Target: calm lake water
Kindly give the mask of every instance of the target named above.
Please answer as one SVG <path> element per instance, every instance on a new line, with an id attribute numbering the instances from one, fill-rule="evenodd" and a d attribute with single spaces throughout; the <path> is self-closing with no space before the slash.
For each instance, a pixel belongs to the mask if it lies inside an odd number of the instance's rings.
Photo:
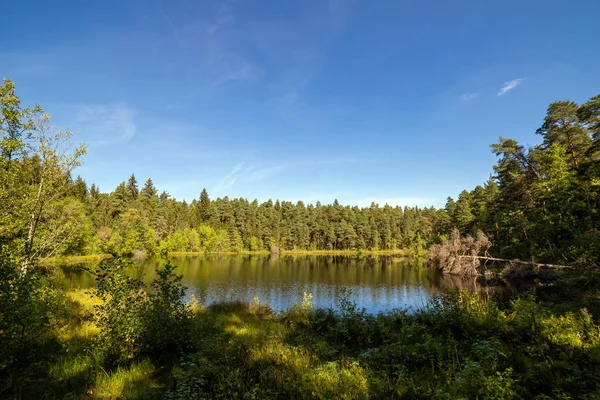
<path id="1" fill-rule="evenodd" d="M 304 292 L 312 294 L 314 307 L 321 308 L 337 307 L 343 288 L 350 289 L 352 298 L 360 308 L 364 308 L 371 313 L 386 312 L 397 308 L 412 309 L 423 307 L 434 294 L 442 290 L 466 289 L 480 291 L 487 289 L 473 280 L 440 274 L 435 270 L 425 267 L 422 262 L 391 257 L 365 257 L 361 258 L 334 256 L 215 256 L 211 257 L 187 257 L 175 258 L 170 261 L 177 266 L 177 273 L 183 275 L 183 283 L 187 290 L 187 297 L 193 295 L 205 305 L 222 301 L 239 300 L 250 302 L 256 297 L 277 310 L 289 308 L 293 303 L 301 301 Z M 71 287 L 91 287 L 95 284 L 93 275 L 80 269 L 65 268 L 66 284 Z M 129 269 L 132 275 L 143 276 L 145 281 L 150 281 L 154 275 L 154 269 L 165 262 L 157 260 L 146 260 L 135 264 Z"/>

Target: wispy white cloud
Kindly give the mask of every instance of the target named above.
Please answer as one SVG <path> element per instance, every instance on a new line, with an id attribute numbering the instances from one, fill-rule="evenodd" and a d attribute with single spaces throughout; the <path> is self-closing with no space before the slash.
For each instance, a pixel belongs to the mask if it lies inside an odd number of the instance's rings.
<path id="1" fill-rule="evenodd" d="M 159 7 L 159 12 L 162 17 L 170 28 L 174 39 L 177 43 L 177 44 L 181 46 L 182 42 L 180 38 L 179 31 L 178 29 L 172 21 L 170 17 L 165 13 L 161 7 Z"/>
<path id="2" fill-rule="evenodd" d="M 239 30 L 236 30 L 235 24 L 234 7 L 230 2 L 224 1 L 217 4 L 213 18 L 205 23 L 202 28 L 200 42 L 205 67 L 209 73 L 210 79 L 210 88 L 215 89 L 230 82 L 251 80 L 259 78 L 264 71 L 240 51 L 240 45 L 246 38 L 240 36 Z M 198 38 L 194 38 L 195 44 Z"/>
<path id="3" fill-rule="evenodd" d="M 502 95 L 515 88 L 523 82 L 525 78 L 517 78 L 519 79 L 514 79 L 510 81 L 505 82 L 498 93 L 499 96 Z"/>
<path id="4" fill-rule="evenodd" d="M 315 3 L 314 12 L 306 13 L 300 13 L 292 20 L 283 20 L 257 21 L 250 24 L 250 30 L 253 46 L 273 60 L 279 67 L 275 74 L 269 77 L 268 88 L 270 95 L 270 99 L 274 104 L 274 109 L 282 116 L 295 119 L 308 120 L 304 114 L 312 108 L 304 94 L 313 81 L 319 76 L 327 59 L 327 55 L 339 36 L 342 34 L 348 23 L 352 9 L 352 1 L 346 0 L 330 0 Z"/>
<path id="5" fill-rule="evenodd" d="M 242 178 L 246 182 L 252 183 L 264 180 L 269 178 L 277 174 L 284 169 L 282 165 L 277 166 L 273 166 L 264 168 L 256 169 L 252 168 L 246 171 Z"/>
<path id="6" fill-rule="evenodd" d="M 244 168 L 244 162 L 235 165 L 231 172 L 222 178 L 217 186 L 213 191 L 219 193 L 232 188 L 236 182 L 253 183 L 267 179 L 277 174 L 283 169 L 282 165 L 273 166 L 261 168 L 257 168 L 254 166 L 249 166 Z"/>
<path id="7" fill-rule="evenodd" d="M 220 192 L 220 191 L 228 189 L 232 187 L 238 178 L 239 172 L 241 170 L 243 166 L 243 162 L 234 167 L 232 171 L 227 175 L 223 177 L 218 185 L 215 189 L 215 191 Z"/>
<path id="8" fill-rule="evenodd" d="M 211 66 L 212 76 L 210 88 L 214 89 L 227 83 L 235 81 L 250 80 L 258 77 L 262 74 L 262 70 L 250 62 L 245 58 L 237 54 L 229 53 L 222 53 L 218 51 L 213 54 L 213 56 L 207 59 L 207 63 Z"/>
<path id="9" fill-rule="evenodd" d="M 82 132 L 82 137 L 86 138 L 89 143 L 95 145 L 103 145 L 126 142 L 132 139 L 136 132 L 135 114 L 132 109 L 122 104 L 115 104 L 113 105 L 80 105 L 75 107 L 75 113 L 74 124 Z"/>
<path id="10" fill-rule="evenodd" d="M 473 93 L 465 93 L 460 96 L 461 100 L 466 101 L 473 100 L 479 97 L 480 93 L 476 92 L 471 92 Z"/>
<path id="11" fill-rule="evenodd" d="M 187 70 L 184 77 L 192 80 L 193 86 L 192 95 L 195 96 L 203 92 L 208 88 L 212 90 L 231 82 L 258 79 L 264 71 L 247 55 L 248 43 L 248 35 L 236 22 L 234 2 L 227 0 L 218 2 L 212 10 L 204 11 L 202 15 L 188 15 L 178 20 L 170 17 L 159 4 L 156 11 L 171 31 L 173 40 L 181 52 L 181 56 L 187 61 Z"/>
<path id="12" fill-rule="evenodd" d="M 232 12 L 232 5 L 227 2 L 223 2 L 216 5 L 216 13 L 217 15 L 215 19 L 209 23 L 207 27 L 207 31 L 211 36 L 221 29 L 234 22 L 235 19 Z"/>
<path id="13" fill-rule="evenodd" d="M 191 96 L 196 97 L 227 86 L 247 82 L 262 82 L 270 99 L 275 103 L 275 109 L 284 114 L 293 114 L 297 108 L 303 109 L 302 95 L 306 87 L 319 73 L 328 51 L 334 41 L 344 30 L 352 10 L 353 0 L 329 0 L 316 3 L 316 9 L 309 8 L 290 19 L 265 19 L 240 18 L 237 0 L 218 0 L 215 6 L 198 14 L 175 17 L 167 14 L 167 8 L 156 7 L 155 14 L 158 20 L 171 34 L 165 36 L 180 47 L 182 57 L 186 60 L 186 70 L 182 77 L 190 81 Z"/>
<path id="14" fill-rule="evenodd" d="M 214 89 L 230 82 L 250 80 L 258 78 L 262 75 L 263 71 L 240 50 L 240 43 L 248 39 L 240 35 L 240 28 L 235 26 L 236 19 L 234 13 L 234 7 L 232 1 L 222 1 L 215 6 L 213 17 L 202 25 L 200 43 L 205 66 L 210 74 L 210 88 Z M 193 40 L 197 42 L 198 37 Z"/>

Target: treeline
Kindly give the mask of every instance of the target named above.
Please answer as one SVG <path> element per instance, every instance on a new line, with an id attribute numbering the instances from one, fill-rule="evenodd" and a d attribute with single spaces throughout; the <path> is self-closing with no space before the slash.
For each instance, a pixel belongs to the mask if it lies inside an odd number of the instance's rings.
<path id="1" fill-rule="evenodd" d="M 159 193 L 149 178 L 139 190 L 135 176 L 131 175 L 127 182 L 122 182 L 112 193 L 101 193 L 94 184 L 89 189 L 80 177 L 73 182 L 71 197 L 81 205 L 84 225 L 79 234 L 64 244 L 61 254 L 74 254 L 104 252 L 126 255 L 142 252 L 152 254 L 168 252 L 197 252 L 254 251 L 269 250 L 275 247 L 285 250 L 344 250 L 355 249 L 386 250 L 402 248 L 422 249 L 448 228 L 450 221 L 444 211 L 433 208 L 415 208 L 372 205 L 367 208 L 343 206 L 336 201 L 330 205 L 295 203 L 284 201 L 268 201 L 261 203 L 240 198 L 230 199 L 226 197 L 211 200 L 206 190 L 202 190 L 198 199 L 188 203 L 171 198 L 166 192 Z"/>
<path id="2" fill-rule="evenodd" d="M 72 172 L 85 152 L 83 147 L 68 153 L 70 133 L 53 134 L 40 107 L 22 108 L 11 81 L 6 80 L 0 88 L 2 115 L 0 122 L 1 174 L 3 189 L 0 194 L 0 244 L 8 244 L 28 257 L 104 253 L 120 255 L 157 254 L 179 251 L 183 252 L 268 251 L 275 247 L 284 250 L 374 250 L 411 249 L 417 252 L 448 237 L 455 226 L 463 234 L 475 234 L 481 229 L 494 243 L 489 253 L 497 256 L 549 262 L 596 264 L 600 258 L 599 208 L 600 170 L 600 94 L 581 105 L 571 101 L 559 101 L 550 105 L 538 131 L 542 139 L 542 144 L 527 148 L 512 139 L 502 138 L 490 147 L 500 160 L 494 167 L 495 174 L 488 182 L 470 191 L 463 191 L 456 200 L 449 197 L 445 209 L 373 205 L 366 208 L 329 204 L 277 201 L 260 202 L 224 197 L 211 200 L 205 189 L 190 203 L 178 201 L 155 187 L 150 178 L 140 185 L 133 174 L 109 193 L 103 193 L 94 183 L 90 186 L 80 177 L 71 179 Z"/>

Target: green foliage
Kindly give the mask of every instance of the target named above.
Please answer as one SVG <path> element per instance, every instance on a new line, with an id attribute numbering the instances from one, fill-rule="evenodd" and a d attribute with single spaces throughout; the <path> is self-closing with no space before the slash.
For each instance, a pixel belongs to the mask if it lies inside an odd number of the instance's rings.
<path id="1" fill-rule="evenodd" d="M 488 201 L 486 217 L 477 227 L 492 235 L 497 254 L 511 258 L 538 259 L 542 261 L 568 263 L 584 265 L 597 265 L 600 245 L 600 237 L 597 233 L 599 199 L 598 186 L 594 184 L 598 176 L 597 161 L 598 136 L 597 131 L 598 111 L 598 95 L 581 106 L 569 101 L 559 101 L 551 104 L 541 127 L 537 132 L 543 137 L 543 144 L 527 149 L 512 139 L 500 138 L 500 143 L 492 145 L 492 151 L 501 158 L 494 168 L 499 190 L 495 198 Z"/>
<path id="2" fill-rule="evenodd" d="M 358 310 L 347 295 L 342 297 L 338 310 L 316 310 L 296 304 L 294 314 L 309 314 L 308 320 L 300 318 L 301 323 L 290 324 L 290 310 L 277 319 L 258 317 L 242 304 L 211 307 L 199 320 L 203 346 L 193 355 L 188 355 L 172 372 L 173 385 L 166 396 L 173 399 L 214 398 L 462 398 L 497 399 L 537 398 L 595 398 L 600 389 L 594 373 L 600 364 L 600 330 L 586 311 L 556 315 L 543 310 L 533 298 L 521 298 L 502 310 L 496 302 L 466 292 L 437 298 L 426 308 L 412 314 L 400 311 L 384 315 L 372 316 Z"/>
<path id="3" fill-rule="evenodd" d="M 81 158 L 86 152 L 86 148 L 81 145 L 73 149 L 71 141 L 74 133 L 67 131 L 54 131 L 51 125 L 51 118 L 38 106 L 22 108 L 13 83 L 5 79 L 0 87 L 0 245 L 9 246 L 12 253 L 21 257 L 21 274 L 27 274 L 35 264 L 35 259 L 41 256 L 54 254 L 65 250 L 62 245 L 69 244 L 77 246 L 74 242 L 66 243 L 78 234 L 85 212 L 81 199 L 77 198 L 85 187 L 83 180 L 72 181 L 70 172 L 81 164 Z"/>
<path id="4" fill-rule="evenodd" d="M 56 302 L 55 292 L 41 284 L 41 278 L 38 271 L 25 275 L 20 274 L 18 261 L 9 255 L 5 247 L 0 247 L 0 376 L 11 371 L 18 366 L 22 366 L 31 361 L 43 340 L 48 336 L 52 312 Z"/>
<path id="5" fill-rule="evenodd" d="M 180 355 L 193 350 L 192 341 L 193 330 L 191 318 L 192 312 L 189 306 L 184 301 L 185 290 L 181 283 L 182 276 L 174 273 L 175 266 L 167 263 L 162 270 L 156 270 L 158 276 L 151 283 L 152 290 L 148 296 L 148 303 L 144 317 L 145 323 L 144 352 L 153 359 L 161 359 Z"/>
<path id="6" fill-rule="evenodd" d="M 174 274 L 174 267 L 168 263 L 162 270 L 156 270 L 158 276 L 152 282 L 150 292 L 146 291 L 142 279 L 130 277 L 126 271 L 127 263 L 120 260 L 114 261 L 103 261 L 97 273 L 97 291 L 95 295 L 101 300 L 101 304 L 97 306 L 99 333 L 98 345 L 106 354 L 108 360 L 119 363 L 144 356 L 148 356 L 157 360 L 178 355 L 189 349 L 192 334 L 191 311 L 183 301 L 184 290 L 180 282 L 182 277 Z"/>
<path id="7" fill-rule="evenodd" d="M 140 351 L 140 346 L 143 346 L 143 337 L 145 325 L 143 318 L 147 307 L 147 293 L 143 290 L 144 286 L 141 280 L 128 276 L 125 272 L 126 263 L 122 262 L 103 261 L 96 272 L 97 278 L 97 292 L 89 295 L 96 296 L 101 300 L 101 304 L 97 306 L 98 324 L 101 330 L 98 340 L 98 344 L 111 357 L 120 362 L 136 357 Z"/>
<path id="8" fill-rule="evenodd" d="M 437 297 L 426 307 L 411 313 L 400 311 L 371 316 L 358 309 L 347 291 L 335 310 L 312 309 L 309 295 L 295 307 L 296 323 L 291 323 L 290 312 L 277 315 L 257 299 L 250 305 L 239 302 L 213 305 L 190 316 L 183 305 L 177 301 L 182 293 L 170 268 L 163 269 L 147 292 L 137 282 L 118 275 L 123 269 L 106 266 L 104 272 L 113 276 L 104 281 L 120 282 L 113 291 L 121 301 L 103 303 L 128 316 L 120 324 L 129 324 L 145 333 L 137 334 L 131 330 L 111 329 L 109 335 L 121 332 L 119 338 L 106 342 L 108 327 L 99 320 L 89 319 L 93 304 L 102 305 L 100 297 L 83 296 L 84 291 L 68 292 L 66 298 L 73 305 L 53 328 L 60 346 L 47 348 L 45 356 L 11 367 L 14 378 L 10 391 L 0 386 L 0 397 L 15 398 L 65 397 L 198 399 L 203 398 L 439 398 L 462 399 L 572 398 L 593 399 L 600 394 L 597 372 L 600 362 L 600 326 L 586 310 L 553 313 L 532 297 L 522 297 L 504 305 L 467 292 Z M 167 335 L 178 336 L 189 323 L 194 332 L 184 340 L 194 346 L 182 346 Z M 123 299 L 128 296 L 145 305 L 139 308 Z M 126 351 L 123 358 L 106 348 L 109 344 L 118 351 Z M 163 353 L 181 357 L 178 361 L 163 358 Z M 135 339 L 132 346 L 120 345 L 126 339 Z M 126 313 L 129 308 L 140 310 L 138 316 Z M 186 313 L 185 319 L 173 317 Z M 144 346 L 153 341 L 152 349 Z"/>
<path id="9" fill-rule="evenodd" d="M 288 324 L 292 326 L 306 326 L 309 324 L 309 320 L 313 307 L 312 299 L 313 295 L 310 293 L 303 292 L 303 300 L 299 303 L 295 303 L 289 308 L 285 314 L 285 318 Z"/>

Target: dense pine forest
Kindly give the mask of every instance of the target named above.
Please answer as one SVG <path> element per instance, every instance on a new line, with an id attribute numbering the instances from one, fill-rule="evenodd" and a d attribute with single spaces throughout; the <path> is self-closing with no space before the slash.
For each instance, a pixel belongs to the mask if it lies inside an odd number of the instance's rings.
<path id="1" fill-rule="evenodd" d="M 70 132 L 55 133 L 41 107 L 22 107 L 11 81 L 5 80 L 2 86 L 2 119 L 1 123 L 2 183 L 0 243 L 20 246 L 30 255 L 38 257 L 108 253 L 123 256 L 163 254 L 170 252 L 230 252 L 272 250 L 380 250 L 407 249 L 418 252 L 444 239 L 455 226 L 463 234 L 474 234 L 481 229 L 493 243 L 492 254 L 509 258 L 583 265 L 596 264 L 600 258 L 600 196 L 600 95 L 582 104 L 565 100 L 550 104 L 537 132 L 541 143 L 529 149 L 512 139 L 502 138 L 490 148 L 499 157 L 489 181 L 471 190 L 465 190 L 455 199 L 449 197 L 444 209 L 390 206 L 374 204 L 366 208 L 337 204 L 308 204 L 277 200 L 260 203 L 256 200 L 221 198 L 211 199 L 205 189 L 198 189 L 199 197 L 190 202 L 180 201 L 157 189 L 149 177 L 142 185 L 133 174 L 110 192 L 103 192 L 94 184 L 89 185 L 82 177 L 73 177 L 86 149 L 82 147 L 69 151 L 73 139 Z"/>

